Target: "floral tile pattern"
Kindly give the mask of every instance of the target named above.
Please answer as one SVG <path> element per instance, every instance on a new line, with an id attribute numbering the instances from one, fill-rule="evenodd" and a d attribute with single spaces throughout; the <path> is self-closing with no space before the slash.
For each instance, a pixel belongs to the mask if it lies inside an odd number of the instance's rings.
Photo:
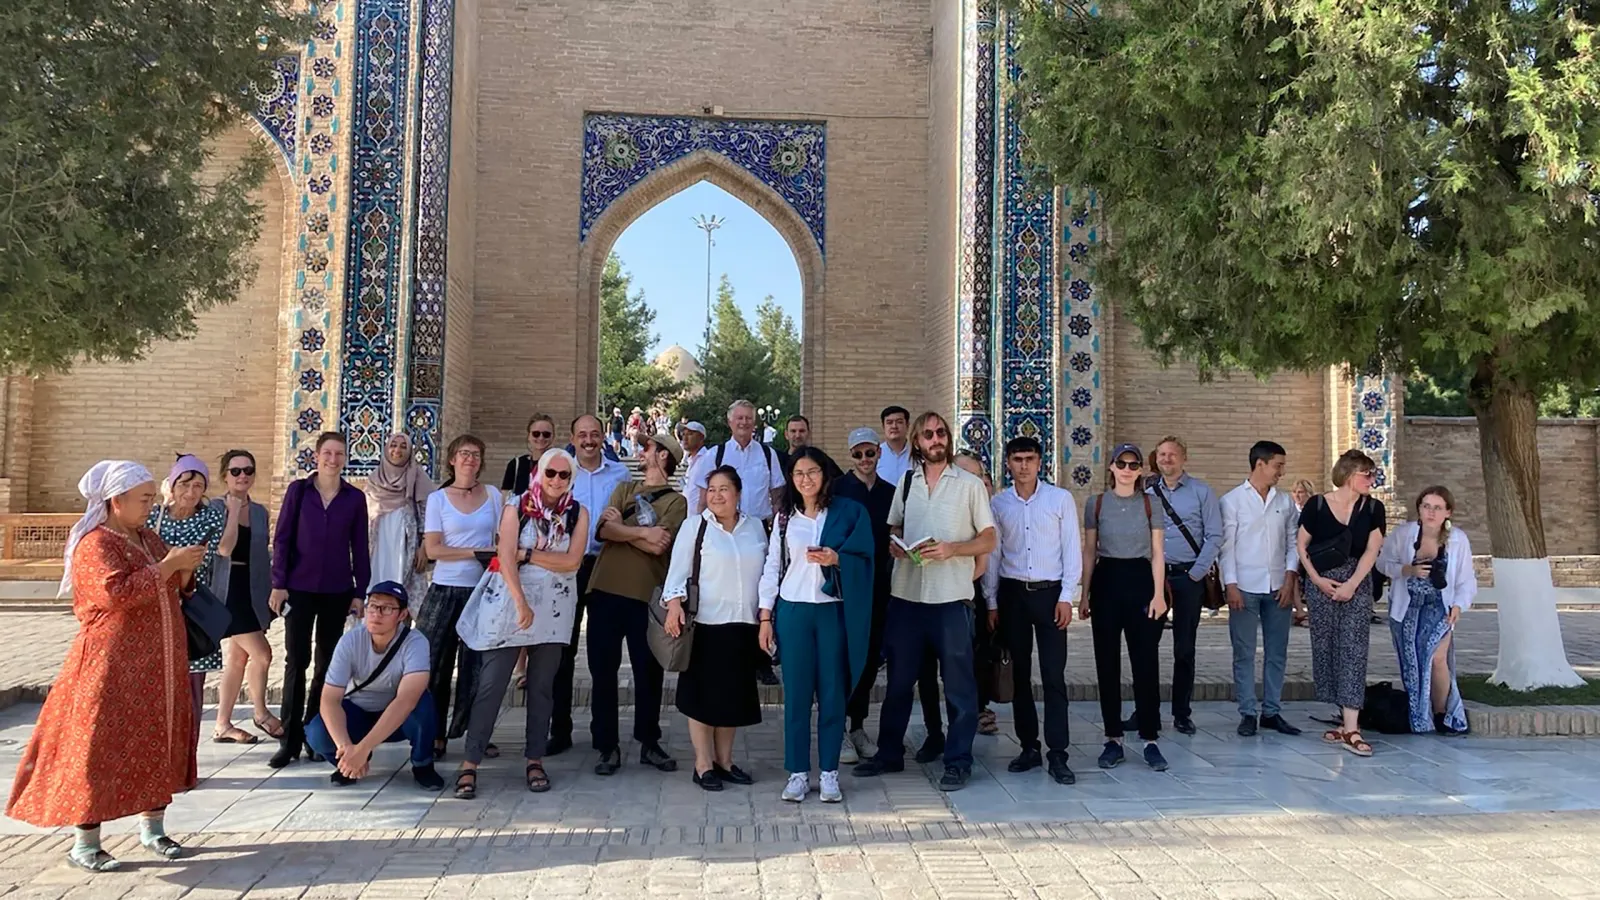
<path id="1" fill-rule="evenodd" d="M 958 288 L 956 309 L 957 363 L 956 427 L 963 447 L 976 451 L 991 471 L 995 471 L 992 344 L 994 312 L 993 253 L 995 134 L 995 0 L 970 0 L 964 5 L 961 100 L 961 185 L 957 255 Z"/>
<path id="2" fill-rule="evenodd" d="M 1099 199 L 1093 191 L 1072 192 L 1061 188 L 1059 195 L 1057 242 L 1058 284 L 1064 285 L 1061 314 L 1063 325 L 1059 349 L 1062 365 L 1058 378 L 1066 401 L 1061 404 L 1058 431 L 1069 436 L 1056 447 L 1062 466 L 1059 485 L 1085 490 L 1104 467 L 1105 388 L 1101 372 L 1103 310 L 1093 284 L 1093 272 L 1087 261 L 1087 249 L 1099 240 L 1095 219 Z"/>
<path id="3" fill-rule="evenodd" d="M 1392 480 L 1395 444 L 1395 413 L 1393 403 L 1396 380 L 1389 375 L 1355 374 L 1351 380 L 1353 421 L 1356 448 L 1363 451 L 1377 462 L 1378 470 L 1374 488 L 1379 494 L 1391 494 L 1393 490 Z"/>
<path id="4" fill-rule="evenodd" d="M 295 160 L 297 114 L 301 60 L 299 55 L 288 55 L 275 60 L 272 77 L 254 90 L 257 107 L 254 116 L 283 154 L 291 169 Z"/>

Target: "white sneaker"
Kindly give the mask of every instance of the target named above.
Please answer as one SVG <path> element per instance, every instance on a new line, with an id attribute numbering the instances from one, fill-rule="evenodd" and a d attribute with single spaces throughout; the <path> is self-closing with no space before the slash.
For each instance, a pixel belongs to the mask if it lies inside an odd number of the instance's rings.
<path id="1" fill-rule="evenodd" d="M 854 765 L 860 761 L 860 757 L 855 747 L 850 739 L 847 736 L 842 742 L 840 757 L 840 763 L 848 765 Z"/>
<path id="2" fill-rule="evenodd" d="M 839 775 L 838 770 L 820 772 L 820 793 L 821 801 L 825 803 L 840 803 L 843 798 L 839 785 Z"/>
<path id="3" fill-rule="evenodd" d="M 864 729 L 859 728 L 849 732 L 847 736 L 861 760 L 875 757 L 878 752 L 878 747 L 868 736 Z"/>
<path id="4" fill-rule="evenodd" d="M 809 781 L 807 773 L 791 773 L 781 796 L 781 800 L 798 803 L 802 801 L 809 792 Z"/>

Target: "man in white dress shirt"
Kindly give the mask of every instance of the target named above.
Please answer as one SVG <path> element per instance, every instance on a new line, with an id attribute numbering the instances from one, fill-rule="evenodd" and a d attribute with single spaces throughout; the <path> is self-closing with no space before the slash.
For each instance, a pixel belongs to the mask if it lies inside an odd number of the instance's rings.
<path id="1" fill-rule="evenodd" d="M 708 451 L 706 447 L 707 431 L 705 426 L 697 421 L 689 421 L 680 428 L 678 436 L 685 453 L 683 464 L 679 467 L 679 471 L 685 474 L 681 488 L 690 510 L 701 508 L 700 493 L 687 475 L 692 472 L 695 465 Z"/>
<path id="2" fill-rule="evenodd" d="M 702 454 L 686 481 L 693 486 L 693 501 L 689 511 L 691 516 L 697 515 L 704 510 L 703 494 L 711 472 L 724 464 L 737 469 L 744 486 L 741 496 L 740 512 L 765 522 L 772 518 L 775 500 L 784 486 L 782 463 L 775 451 L 765 443 L 754 440 L 756 413 L 754 404 L 741 398 L 729 406 L 727 421 L 732 436 L 728 441 Z"/>
<path id="3" fill-rule="evenodd" d="M 1245 482 L 1222 497 L 1223 540 L 1219 563 L 1230 610 L 1229 625 L 1232 648 L 1234 684 L 1241 720 L 1236 732 L 1241 736 L 1254 736 L 1260 728 L 1270 728 L 1291 736 L 1302 732 L 1281 717 L 1281 699 L 1293 613 L 1298 604 L 1296 532 L 1299 518 L 1291 495 L 1274 489 L 1285 469 L 1286 449 L 1272 441 L 1258 441 L 1249 451 L 1250 475 Z M 1263 697 L 1258 721 L 1254 671 L 1258 625 L 1264 640 Z"/>
<path id="4" fill-rule="evenodd" d="M 1000 539 L 983 579 L 986 596 L 999 598 L 999 628 L 1011 652 L 1014 693 L 1015 732 L 1023 751 L 1007 767 L 1013 773 L 1025 772 L 1045 764 L 1040 751 L 1038 714 L 1034 704 L 1031 677 L 1033 645 L 1037 640 L 1044 705 L 1044 731 L 1050 775 L 1058 784 L 1075 784 L 1075 775 L 1067 764 L 1069 737 L 1066 671 L 1068 642 L 1066 629 L 1072 620 L 1072 600 L 1081 579 L 1082 555 L 1077 507 L 1069 491 L 1039 479 L 1043 448 L 1037 439 L 1023 436 L 1011 439 L 1005 446 L 1005 460 L 1013 485 L 995 497 L 991 504 Z"/>
<path id="5" fill-rule="evenodd" d="M 880 443 L 876 476 L 886 481 L 899 490 L 905 474 L 912 467 L 912 442 L 908 435 L 910 419 L 908 410 L 899 406 L 889 406 L 882 410 L 880 417 L 886 439 Z"/>

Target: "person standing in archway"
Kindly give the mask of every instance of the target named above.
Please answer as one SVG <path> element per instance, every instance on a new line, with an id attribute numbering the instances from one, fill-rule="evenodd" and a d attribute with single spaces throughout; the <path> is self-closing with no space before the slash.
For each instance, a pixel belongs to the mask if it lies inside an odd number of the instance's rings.
<path id="1" fill-rule="evenodd" d="M 703 511 L 703 495 L 710 473 L 723 465 L 733 466 L 739 473 L 745 488 L 741 495 L 741 513 L 763 521 L 770 527 L 775 502 L 785 483 L 781 461 L 771 446 L 755 440 L 756 412 L 754 404 L 750 400 L 739 399 L 729 406 L 727 422 L 732 435 L 729 440 L 704 453 L 686 480 L 694 485 L 698 506 L 689 511 L 693 516 Z"/>

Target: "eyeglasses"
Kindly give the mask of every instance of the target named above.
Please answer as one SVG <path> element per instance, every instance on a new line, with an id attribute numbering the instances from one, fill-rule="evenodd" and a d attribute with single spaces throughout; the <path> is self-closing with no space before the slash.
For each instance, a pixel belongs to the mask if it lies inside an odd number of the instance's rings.
<path id="1" fill-rule="evenodd" d="M 228 474 L 235 477 L 246 476 L 254 476 L 256 472 L 255 466 L 245 466 L 243 467 L 231 467 L 227 469 Z"/>
<path id="2" fill-rule="evenodd" d="M 553 431 L 549 430 L 529 430 L 529 437 L 544 439 L 549 439 L 553 437 Z"/>
<path id="3" fill-rule="evenodd" d="M 851 455 L 855 460 L 870 459 L 875 459 L 878 455 L 877 449 L 867 449 L 860 451 L 852 451 Z"/>
<path id="4" fill-rule="evenodd" d="M 546 468 L 543 472 L 545 479 L 566 481 L 571 479 L 572 475 L 571 471 Z"/>
<path id="5" fill-rule="evenodd" d="M 400 606 L 392 604 L 381 604 L 367 603 L 366 610 L 370 612 L 374 612 L 384 616 L 395 615 L 401 610 Z"/>
<path id="6" fill-rule="evenodd" d="M 822 472 L 820 468 L 813 468 L 806 470 L 796 469 L 792 471 L 793 478 L 797 480 L 803 479 L 808 480 L 818 479 L 822 476 Z"/>
<path id="7" fill-rule="evenodd" d="M 464 449 L 457 451 L 456 455 L 462 458 L 470 460 L 481 460 L 483 456 L 482 452 L 474 450 L 468 450 Z"/>
<path id="8" fill-rule="evenodd" d="M 1125 470 L 1136 470 L 1141 468 L 1141 463 L 1137 461 L 1117 459 L 1111 464 L 1115 468 Z"/>
<path id="9" fill-rule="evenodd" d="M 949 432 L 944 426 L 931 429 L 923 429 L 921 434 L 924 439 L 945 438 L 949 437 Z"/>

